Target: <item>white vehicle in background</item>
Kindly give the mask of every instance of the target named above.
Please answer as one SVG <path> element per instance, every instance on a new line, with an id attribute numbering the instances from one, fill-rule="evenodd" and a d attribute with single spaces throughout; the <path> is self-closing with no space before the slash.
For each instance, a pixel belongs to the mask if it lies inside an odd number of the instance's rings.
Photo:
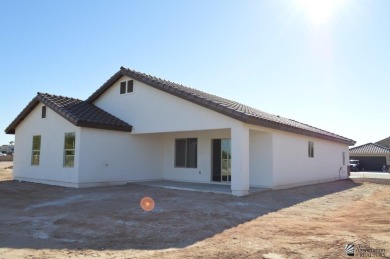
<path id="1" fill-rule="evenodd" d="M 354 172 L 359 171 L 361 170 L 361 169 L 359 165 L 359 160 L 350 160 L 350 171 L 356 171 Z"/>

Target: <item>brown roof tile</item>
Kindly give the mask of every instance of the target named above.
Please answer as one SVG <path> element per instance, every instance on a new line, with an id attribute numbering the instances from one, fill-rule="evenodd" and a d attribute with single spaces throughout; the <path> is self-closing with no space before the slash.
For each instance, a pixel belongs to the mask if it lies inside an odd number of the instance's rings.
<path id="1" fill-rule="evenodd" d="M 78 99 L 42 93 L 38 93 L 37 95 L 25 108 L 7 128 L 5 131 L 8 134 L 14 134 L 17 126 L 38 104 L 40 102 L 50 108 L 76 126 L 104 129 L 119 131 L 132 132 L 132 126 L 92 104 Z"/>
<path id="2" fill-rule="evenodd" d="M 386 138 L 377 142 L 374 143 L 382 146 L 390 148 L 390 137 Z"/>
<path id="3" fill-rule="evenodd" d="M 87 99 L 87 102 L 93 102 L 101 96 L 107 89 L 111 87 L 113 83 L 123 76 L 127 76 L 134 79 L 160 90 L 184 99 L 212 110 L 241 121 L 247 123 L 285 131 L 324 139 L 338 142 L 350 145 L 355 145 L 355 141 L 324 130 L 290 119 L 264 112 L 237 102 L 233 101 L 195 89 L 191 88 L 166 80 L 132 70 L 121 67 L 121 69 L 116 73 L 104 84 Z"/>
<path id="4" fill-rule="evenodd" d="M 40 101 L 77 126 L 90 127 L 131 132 L 132 126 L 95 106 L 93 102 L 117 81 L 121 76 L 127 76 L 137 80 L 155 88 L 222 114 L 246 123 L 295 133 L 324 139 L 338 142 L 350 145 L 354 145 L 356 141 L 314 127 L 300 122 L 264 112 L 254 108 L 214 95 L 210 94 L 169 81 L 132 70 L 121 67 L 121 69 L 116 73 L 104 84 L 85 101 L 72 98 L 39 93 L 7 128 L 5 133 L 14 134 L 16 126 L 32 111 Z"/>

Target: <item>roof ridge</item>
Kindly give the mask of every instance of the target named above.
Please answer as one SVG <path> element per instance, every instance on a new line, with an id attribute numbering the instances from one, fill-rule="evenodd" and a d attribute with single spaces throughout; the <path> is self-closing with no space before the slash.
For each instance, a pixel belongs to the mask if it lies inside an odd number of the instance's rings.
<path id="1" fill-rule="evenodd" d="M 185 85 L 184 85 L 181 83 L 174 82 L 164 78 L 162 78 L 145 73 L 135 70 L 121 66 L 121 69 L 135 73 L 136 73 L 149 77 L 153 78 L 158 79 L 161 81 L 169 83 L 171 85 L 178 86 L 192 90 L 196 91 L 216 97 L 233 102 L 237 102 L 226 98 L 219 96 L 215 94 L 210 93 Z M 238 101 L 237 103 L 239 103 Z"/>
<path id="2" fill-rule="evenodd" d="M 389 137 L 387 137 L 383 139 L 376 142 L 376 143 L 379 142 L 389 139 L 390 139 L 390 135 Z"/>
<path id="3" fill-rule="evenodd" d="M 52 94 L 40 92 L 37 92 L 37 95 L 44 96 L 42 95 L 46 95 L 54 97 L 66 98 L 80 101 L 84 101 L 82 100 L 77 98 L 66 96 Z"/>
<path id="4" fill-rule="evenodd" d="M 248 108 L 253 109 L 255 109 L 260 112 L 265 113 L 267 112 L 265 112 L 249 106 L 239 102 L 222 97 L 215 94 L 210 93 L 191 87 L 165 79 L 164 79 L 148 74 L 135 70 L 121 66 L 121 69 L 132 73 L 137 73 L 151 78 L 160 79 L 161 83 L 167 85 L 171 87 L 179 87 L 187 89 L 193 91 L 189 94 L 200 97 L 218 105 L 227 106 L 229 105 L 225 104 L 222 104 L 221 101 L 225 101 L 230 102 L 236 105 L 241 105 Z M 219 100 L 213 100 L 208 97 L 213 97 L 217 99 Z M 229 107 L 225 107 L 232 110 L 235 110 Z M 270 113 L 266 114 L 272 115 L 274 115 Z M 207 96 L 202 96 L 202 94 L 206 95 Z M 246 114 L 249 115 L 251 114 Z"/>
<path id="5" fill-rule="evenodd" d="M 372 144 L 371 142 L 364 144 L 350 148 L 350 149 L 354 149 L 358 148 Z"/>
<path id="6" fill-rule="evenodd" d="M 73 104 L 82 102 L 83 101 L 73 98 L 71 98 L 62 96 L 47 94 L 38 94 L 37 96 L 39 101 L 46 105 L 50 108 L 76 125 L 77 125 L 78 119 L 77 117 L 68 110 L 69 106 Z M 52 100 L 53 98 L 60 99 L 64 99 L 73 101 L 75 103 L 66 103 L 62 105 L 61 105 L 54 100 Z"/>
<path id="7" fill-rule="evenodd" d="M 349 149 L 352 150 L 357 149 L 371 145 L 376 146 L 376 147 L 384 149 L 390 152 L 390 148 L 387 148 L 387 147 L 374 143 L 370 142 L 359 146 L 357 146 Z"/>
<path id="8" fill-rule="evenodd" d="M 158 77 L 135 70 L 121 66 L 121 69 L 123 69 L 131 72 L 138 73 L 142 74 L 146 76 L 159 79 L 174 85 L 178 85 L 185 88 L 193 90 L 198 91 L 205 94 L 234 103 L 234 105 L 239 105 L 262 113 L 266 113 L 268 115 L 274 116 L 282 119 L 286 119 L 291 121 L 296 122 L 309 127 L 314 128 L 318 130 L 324 131 L 333 135 L 337 136 L 342 137 L 342 136 L 336 134 L 313 126 L 305 123 L 300 122 L 296 120 L 281 116 L 271 113 L 260 110 L 256 108 L 237 101 L 232 100 L 219 96 L 215 94 L 208 93 L 201 90 L 184 85 L 164 79 L 162 79 Z M 215 103 L 217 102 L 213 101 L 211 101 Z"/>

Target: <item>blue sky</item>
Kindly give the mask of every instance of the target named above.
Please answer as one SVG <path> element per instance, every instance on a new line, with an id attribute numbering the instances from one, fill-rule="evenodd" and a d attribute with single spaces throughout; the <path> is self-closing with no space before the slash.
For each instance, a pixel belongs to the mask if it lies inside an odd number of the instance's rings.
<path id="1" fill-rule="evenodd" d="M 327 0 L 330 6 L 319 0 L 282 0 L 232 1 L 228 0 L 144 1 L 97 0 L 37 1 L 1 0 L 0 5 L 0 93 L 2 106 L 0 112 L 0 144 L 5 144 L 14 139 L 12 135 L 4 135 L 4 129 L 39 91 L 85 99 L 123 66 L 189 86 L 252 106 L 264 111 L 300 121 L 356 140 L 358 145 L 383 139 L 390 136 L 390 122 L 388 114 L 390 110 L 390 0 Z"/>

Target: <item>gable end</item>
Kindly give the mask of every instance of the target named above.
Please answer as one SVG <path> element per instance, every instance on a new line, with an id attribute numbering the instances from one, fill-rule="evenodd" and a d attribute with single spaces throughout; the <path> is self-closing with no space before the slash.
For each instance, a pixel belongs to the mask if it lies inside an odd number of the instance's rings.
<path id="1" fill-rule="evenodd" d="M 15 129 L 30 113 L 40 102 L 76 126 L 110 130 L 130 132 L 132 131 L 132 126 L 107 112 L 92 104 L 78 99 L 41 93 L 38 93 L 36 97 L 32 100 L 5 130 L 6 134 L 15 134 Z"/>
<path id="2" fill-rule="evenodd" d="M 325 131 L 300 122 L 264 112 L 248 106 L 214 95 L 203 92 L 199 90 L 187 87 L 173 82 L 121 67 L 119 71 L 116 73 L 85 101 L 92 103 L 96 100 L 119 79 L 123 76 L 126 76 L 157 89 L 204 107 L 245 123 L 289 132 L 323 139 L 348 145 L 350 146 L 355 145 L 355 141 L 330 132 Z"/>

